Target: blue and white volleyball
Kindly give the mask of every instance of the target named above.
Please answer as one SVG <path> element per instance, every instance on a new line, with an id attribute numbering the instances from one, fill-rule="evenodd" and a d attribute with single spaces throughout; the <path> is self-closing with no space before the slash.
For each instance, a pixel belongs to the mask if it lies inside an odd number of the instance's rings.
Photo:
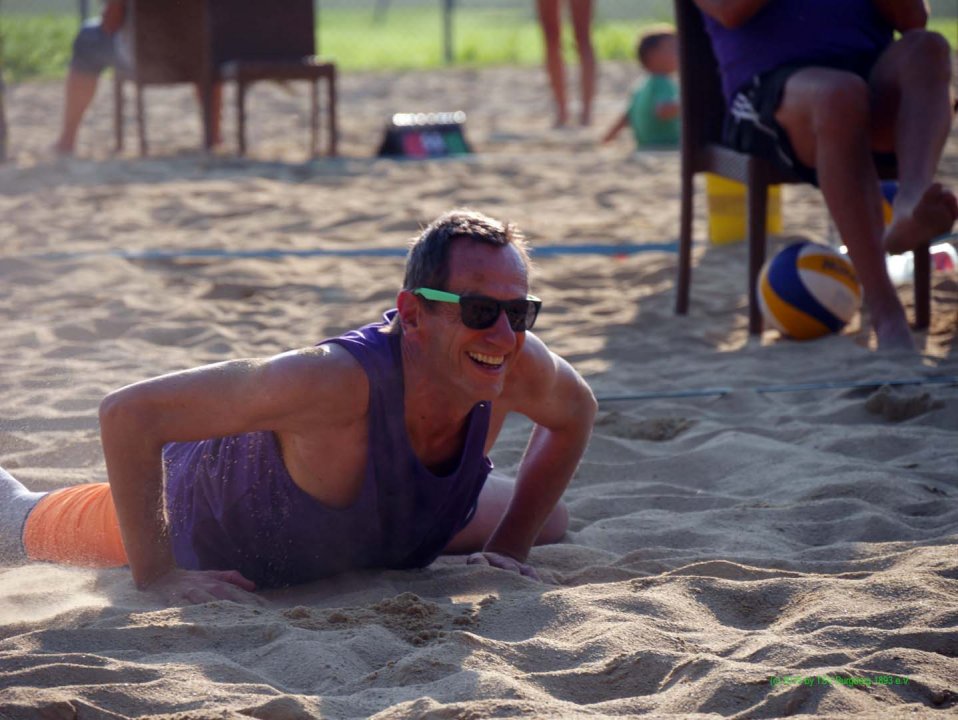
<path id="1" fill-rule="evenodd" d="M 860 309 L 862 301 L 861 287 L 853 266 L 846 257 L 826 246 L 810 242 L 799 242 L 784 248 L 766 263 L 760 273 L 757 291 L 759 304 L 766 323 L 789 337 L 800 340 L 812 339 L 840 331 Z"/>

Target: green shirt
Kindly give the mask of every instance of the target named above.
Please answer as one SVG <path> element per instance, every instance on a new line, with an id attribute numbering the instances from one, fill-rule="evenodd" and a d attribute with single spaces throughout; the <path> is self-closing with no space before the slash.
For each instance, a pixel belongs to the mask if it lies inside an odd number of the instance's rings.
<path id="1" fill-rule="evenodd" d="M 670 76 L 653 74 L 633 95 L 627 114 L 638 147 L 676 147 L 679 143 L 679 133 L 680 123 L 678 117 L 666 120 L 659 119 L 656 115 L 656 108 L 663 103 L 678 101 L 678 92 L 676 84 Z"/>

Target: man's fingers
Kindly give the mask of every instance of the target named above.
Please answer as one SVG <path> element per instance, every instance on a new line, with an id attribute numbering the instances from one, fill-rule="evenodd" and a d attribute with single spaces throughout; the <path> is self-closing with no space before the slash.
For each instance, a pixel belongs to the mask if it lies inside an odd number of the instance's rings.
<path id="1" fill-rule="evenodd" d="M 188 589 L 181 594 L 182 598 L 191 604 L 201 604 L 215 600 L 216 598 L 210 593 L 202 588 L 194 587 Z"/>
<path id="2" fill-rule="evenodd" d="M 522 563 L 515 559 L 498 553 L 488 552 L 481 552 L 470 555 L 467 559 L 467 564 L 472 565 L 485 565 L 517 573 L 525 577 L 541 582 L 541 579 L 536 571 L 532 566 Z"/>
<path id="3" fill-rule="evenodd" d="M 238 571 L 233 570 L 223 571 L 215 573 L 215 577 L 224 582 L 229 583 L 251 592 L 256 589 L 255 583 L 244 576 Z"/>
<path id="4" fill-rule="evenodd" d="M 520 567 L 520 573 L 521 575 L 541 582 L 541 578 L 539 576 L 537 572 L 532 566 L 521 564 Z"/>
<path id="5" fill-rule="evenodd" d="M 268 605 L 267 601 L 252 592 L 256 587 L 254 583 L 235 570 L 221 571 L 195 571 L 173 570 L 158 581 L 151 589 L 163 596 L 166 602 L 176 604 L 184 603 L 199 604 L 221 600 L 226 600 L 244 604 L 257 604 L 263 606 Z"/>

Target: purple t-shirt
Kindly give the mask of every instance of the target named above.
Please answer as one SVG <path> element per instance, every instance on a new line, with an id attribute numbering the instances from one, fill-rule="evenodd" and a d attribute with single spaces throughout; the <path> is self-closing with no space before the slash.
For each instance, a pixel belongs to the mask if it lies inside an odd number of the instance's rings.
<path id="1" fill-rule="evenodd" d="M 296 486 L 284 465 L 278 440 L 272 432 L 258 432 L 191 443 L 171 443 L 164 448 L 167 506 L 176 564 L 185 569 L 237 569 L 262 588 L 307 582 L 342 571 L 366 568 L 407 568 L 428 566 L 471 517 L 480 491 L 493 465 L 483 452 L 492 408 L 490 402 L 479 402 L 470 413 L 465 443 L 458 466 L 451 474 L 438 477 L 421 464 L 411 448 L 405 426 L 400 335 L 381 333 L 382 321 L 325 341 L 341 345 L 359 361 L 369 378 L 368 453 L 365 479 L 358 499 L 346 509 L 336 509 L 319 502 Z M 385 314 L 386 323 L 394 311 Z"/>
<path id="2" fill-rule="evenodd" d="M 755 76 L 786 64 L 839 61 L 844 58 L 875 58 L 893 39 L 893 29 L 879 13 L 871 0 L 772 0 L 741 27 L 726 29 L 709 16 L 705 15 L 705 24 L 718 60 L 727 102 Z"/>

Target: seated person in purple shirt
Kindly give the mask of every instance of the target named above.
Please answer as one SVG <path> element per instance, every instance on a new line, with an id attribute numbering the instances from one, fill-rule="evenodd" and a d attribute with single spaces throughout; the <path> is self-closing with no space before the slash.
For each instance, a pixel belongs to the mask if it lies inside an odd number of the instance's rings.
<path id="1" fill-rule="evenodd" d="M 933 180 L 952 123 L 951 54 L 946 39 L 925 29 L 929 11 L 921 0 L 693 0 L 702 11 L 720 67 L 729 110 L 725 140 L 741 150 L 764 155 L 788 167 L 808 181 L 817 183 L 862 282 L 865 298 L 880 348 L 914 348 L 902 305 L 887 274 L 884 254 L 909 251 L 950 230 L 958 216 L 958 201 L 952 192 Z M 893 203 L 893 222 L 884 228 L 879 184 L 873 152 L 896 154 L 900 187 Z"/>
<path id="2" fill-rule="evenodd" d="M 596 410 L 594 395 L 578 373 L 530 332 L 542 303 L 529 294 L 529 262 L 525 241 L 516 228 L 471 211 L 453 211 L 429 225 L 409 251 L 403 288 L 384 320 L 313 346 L 267 358 L 228 361 L 146 380 L 110 393 L 100 407 L 101 437 L 109 482 L 34 494 L 0 468 L 0 561 L 44 560 L 101 566 L 129 564 L 137 588 L 155 590 L 170 602 L 243 599 L 249 590 L 307 582 L 349 569 L 425 567 L 441 553 L 472 553 L 467 560 L 537 577 L 526 561 L 532 544 L 557 541 L 565 532 L 568 514 L 559 500 L 586 448 Z M 507 415 L 514 412 L 532 419 L 533 429 L 515 481 L 492 473 L 488 456 Z"/>

